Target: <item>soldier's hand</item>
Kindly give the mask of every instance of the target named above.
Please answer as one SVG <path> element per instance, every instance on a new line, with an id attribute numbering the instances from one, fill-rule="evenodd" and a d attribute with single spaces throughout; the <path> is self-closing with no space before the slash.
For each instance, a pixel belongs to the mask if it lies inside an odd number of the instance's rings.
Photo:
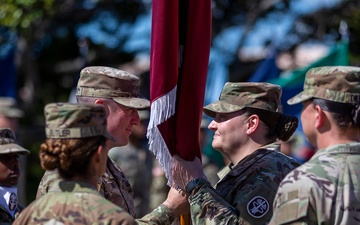
<path id="1" fill-rule="evenodd" d="M 173 183 L 177 184 L 182 190 L 185 190 L 185 187 L 191 180 L 199 178 L 205 178 L 204 171 L 203 173 L 202 165 L 199 158 L 195 157 L 196 158 L 192 161 L 188 161 L 184 160 L 177 155 L 174 155 L 172 159 L 172 173 Z"/>
<path id="2" fill-rule="evenodd" d="M 167 198 L 163 203 L 164 205 L 170 209 L 175 217 L 188 214 L 190 211 L 190 207 L 189 203 L 187 199 L 188 197 L 185 192 L 185 191 L 180 190 L 173 187 L 171 187 L 168 194 Z"/>

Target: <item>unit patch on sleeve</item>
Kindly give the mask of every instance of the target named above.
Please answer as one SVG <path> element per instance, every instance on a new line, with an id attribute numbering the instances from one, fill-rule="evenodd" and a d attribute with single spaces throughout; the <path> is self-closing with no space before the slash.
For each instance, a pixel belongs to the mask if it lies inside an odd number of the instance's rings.
<path id="1" fill-rule="evenodd" d="M 269 204 L 267 200 L 263 197 L 259 196 L 256 196 L 248 202 L 247 206 L 247 210 L 249 214 L 255 218 L 260 218 L 262 217 L 268 212 L 269 208 Z"/>

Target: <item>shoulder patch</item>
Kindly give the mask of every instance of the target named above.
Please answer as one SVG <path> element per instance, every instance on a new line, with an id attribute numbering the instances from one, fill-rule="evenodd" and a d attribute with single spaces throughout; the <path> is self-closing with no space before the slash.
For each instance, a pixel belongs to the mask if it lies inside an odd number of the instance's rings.
<path id="1" fill-rule="evenodd" d="M 262 217 L 268 212 L 269 208 L 269 204 L 267 200 L 263 197 L 259 196 L 256 196 L 250 200 L 247 205 L 247 210 L 250 215 L 255 218 L 260 218 Z"/>

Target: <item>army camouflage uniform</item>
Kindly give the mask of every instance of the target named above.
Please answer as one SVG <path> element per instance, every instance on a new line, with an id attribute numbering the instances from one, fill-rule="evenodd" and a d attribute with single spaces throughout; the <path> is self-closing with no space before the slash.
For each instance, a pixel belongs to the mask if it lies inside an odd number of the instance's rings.
<path id="1" fill-rule="evenodd" d="M 271 207 L 279 184 L 286 174 L 298 166 L 298 163 L 293 159 L 279 152 L 279 145 L 273 144 L 264 147 L 256 151 L 242 160 L 236 165 L 229 165 L 219 172 L 220 181 L 215 186 L 215 190 L 209 183 L 198 189 L 194 189 L 189 198 L 192 218 L 194 224 L 264 224 L 271 219 L 272 212 Z M 207 209 L 206 215 L 202 210 Z"/>
<path id="2" fill-rule="evenodd" d="M 299 165 L 295 160 L 281 153 L 279 144 L 274 143 L 265 145 L 248 155 L 235 165 L 231 164 L 221 170 L 218 174 L 220 181 L 213 187 L 202 178 L 198 178 L 189 182 L 186 186 L 186 191 L 190 193 L 189 199 L 190 203 L 190 208 L 193 224 L 252 224 L 256 225 L 267 224 L 272 215 L 272 204 L 279 184 L 286 175 L 288 173 Z M 204 107 L 204 113 L 211 117 L 218 117 L 217 113 L 230 113 L 239 111 L 248 108 L 252 108 L 259 109 L 278 116 L 278 120 L 274 132 L 274 136 L 273 141 L 277 138 L 281 140 L 287 140 L 295 130 L 297 126 L 297 118 L 282 113 L 280 100 L 281 92 L 280 86 L 267 83 L 246 82 L 240 83 L 227 82 L 223 88 L 219 100 Z"/>
<path id="3" fill-rule="evenodd" d="M 274 203 L 274 214 L 270 224 L 276 225 L 281 224 L 347 224 L 351 225 L 360 223 L 360 185 L 359 187 L 360 179 L 359 167 L 360 157 L 360 142 L 349 142 L 330 146 L 326 148 L 318 150 L 312 158 L 307 162 L 289 173 L 281 183 L 278 190 Z M 321 67 L 310 69 L 306 75 L 304 85 L 304 91 L 295 96 L 288 101 L 289 104 L 296 104 L 314 98 L 322 99 L 335 102 L 353 104 L 360 109 L 360 68 L 354 67 L 340 67 Z"/>
<path id="4" fill-rule="evenodd" d="M 104 174 L 100 179 L 98 188 L 100 187 L 99 192 L 107 199 L 123 209 L 124 209 L 131 215 L 135 218 L 135 210 L 133 198 L 133 192 L 131 187 L 120 167 L 109 158 L 107 164 L 106 170 Z M 61 179 L 56 169 L 52 171 L 46 171 L 39 185 L 37 193 L 36 198 L 39 198 L 46 194 L 55 182 Z"/>
<path id="5" fill-rule="evenodd" d="M 0 128 L 0 155 L 9 154 L 17 154 L 17 156 L 22 155 L 26 155 L 30 154 L 30 151 L 24 148 L 17 144 L 15 134 L 11 129 L 7 128 Z M 17 218 L 24 207 L 18 203 L 18 198 L 16 204 L 16 209 L 12 209 L 14 210 L 14 218 L 11 214 L 9 210 L 9 206 L 8 208 L 1 204 L 0 205 L 0 224 L 3 225 L 12 224 L 15 218 Z M 2 183 L 5 186 L 1 186 L 1 188 L 11 187 L 11 185 L 7 183 L 8 182 L 3 180 Z M 6 199 L 2 194 L 0 197 L 0 202 L 5 203 L 6 203 Z M 18 193 L 14 191 L 17 196 Z M 16 167 L 12 168 L 16 170 Z M 11 199 L 10 197 L 10 201 L 11 203 Z"/>
<path id="6" fill-rule="evenodd" d="M 114 68 L 101 66 L 85 67 L 80 73 L 80 78 L 77 85 L 76 97 L 106 98 L 111 99 L 120 104 L 130 108 L 134 108 L 140 110 L 144 110 L 149 108 L 150 104 L 148 100 L 143 98 L 140 94 L 140 79 L 136 76 L 125 71 L 119 70 Z M 108 159 L 106 171 L 101 179 L 100 186 L 100 191 L 105 198 L 129 212 L 133 216 L 135 216 L 135 210 L 133 196 L 133 191 L 128 181 L 120 167 L 111 160 Z M 37 194 L 37 197 L 44 195 L 50 187 L 53 182 L 59 178 L 56 172 L 51 172 L 47 171 L 43 177 L 39 186 Z"/>
<path id="7" fill-rule="evenodd" d="M 100 195 L 98 191 L 88 184 L 83 182 L 63 181 L 57 181 L 49 191 L 48 193 L 28 206 L 20 215 L 13 224 L 18 225 L 28 224 L 29 225 L 48 224 L 52 222 L 51 224 L 70 224 L 74 225 L 79 224 L 122 224 L 126 225 L 131 224 L 170 224 L 174 219 L 169 209 L 162 205 L 146 216 L 136 221 L 123 209 L 115 205 Z"/>
<path id="8" fill-rule="evenodd" d="M 126 209 L 122 209 L 103 197 L 101 195 L 94 184 L 80 181 L 70 180 L 66 181 L 58 179 L 52 183 L 52 187 L 47 189 L 48 191 L 45 195 L 37 199 L 26 208 L 13 223 L 18 225 L 29 224 L 104 224 L 171 224 L 175 219 L 170 209 L 163 205 L 161 205 L 152 212 L 136 222 Z M 49 139 L 62 139 L 103 136 L 111 140 L 114 138 L 106 131 L 106 114 L 105 110 L 101 105 L 89 104 L 52 103 L 45 106 L 46 130 L 46 137 Z M 47 150 L 41 150 L 40 155 L 46 157 L 40 157 L 42 166 L 47 165 L 46 160 L 48 156 Z M 62 168 L 60 162 L 55 162 L 57 166 L 54 168 Z M 62 152 L 55 154 L 63 154 Z M 50 155 L 55 153 L 51 152 Z"/>
<path id="9" fill-rule="evenodd" d="M 360 159 L 360 143 L 354 143 L 332 146 L 317 152 L 308 162 L 302 165 L 287 175 L 280 185 L 274 204 L 276 211 L 270 224 L 290 224 L 294 223 L 299 224 L 357 224 L 360 220 L 360 212 L 359 191 L 360 175 L 358 171 Z"/>

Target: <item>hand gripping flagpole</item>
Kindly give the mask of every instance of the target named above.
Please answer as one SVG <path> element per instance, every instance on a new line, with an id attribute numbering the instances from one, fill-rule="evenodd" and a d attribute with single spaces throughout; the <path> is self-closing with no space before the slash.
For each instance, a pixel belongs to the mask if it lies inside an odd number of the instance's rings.
<path id="1" fill-rule="evenodd" d="M 196 157 L 201 158 L 201 151 L 199 141 L 199 134 L 205 90 L 211 38 L 211 0 L 153 0 L 152 16 L 150 82 L 150 90 L 151 112 L 147 135 L 150 149 L 162 166 L 168 181 L 168 185 L 172 185 L 171 168 L 171 161 L 172 155 L 177 154 L 183 159 L 192 160 Z M 182 224 L 190 224 L 185 222 L 188 218 L 181 218 Z"/>

